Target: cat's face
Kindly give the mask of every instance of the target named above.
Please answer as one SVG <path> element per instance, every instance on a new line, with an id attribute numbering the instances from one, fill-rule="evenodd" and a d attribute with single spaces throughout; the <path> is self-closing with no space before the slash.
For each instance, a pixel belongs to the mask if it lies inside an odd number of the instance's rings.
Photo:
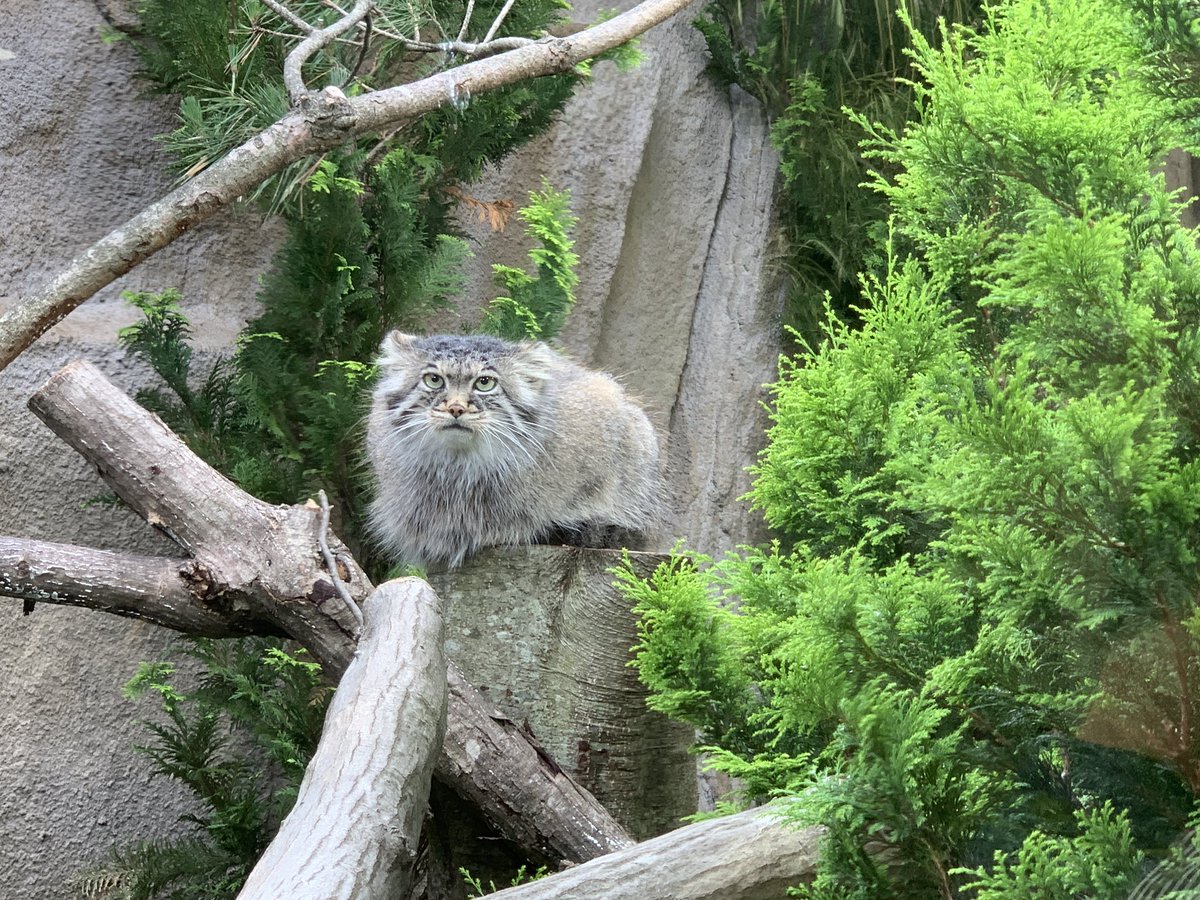
<path id="1" fill-rule="evenodd" d="M 385 341 L 377 396 L 382 397 L 394 439 L 404 442 L 418 441 L 427 447 L 460 452 L 487 450 L 498 452 L 525 452 L 541 443 L 538 438 L 542 391 L 547 374 L 548 350 L 541 345 L 514 344 L 485 336 L 437 336 L 422 338 L 394 332 Z"/>

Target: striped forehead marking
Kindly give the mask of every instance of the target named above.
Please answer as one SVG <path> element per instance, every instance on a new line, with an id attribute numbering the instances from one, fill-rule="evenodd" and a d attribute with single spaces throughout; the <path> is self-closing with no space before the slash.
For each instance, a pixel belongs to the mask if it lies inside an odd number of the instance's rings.
<path id="1" fill-rule="evenodd" d="M 484 363 L 500 358 L 512 356 L 518 349 L 517 345 L 490 336 L 480 335 L 466 337 L 450 335 L 441 335 L 420 339 L 414 347 L 434 361 L 453 360 L 468 362 Z"/>

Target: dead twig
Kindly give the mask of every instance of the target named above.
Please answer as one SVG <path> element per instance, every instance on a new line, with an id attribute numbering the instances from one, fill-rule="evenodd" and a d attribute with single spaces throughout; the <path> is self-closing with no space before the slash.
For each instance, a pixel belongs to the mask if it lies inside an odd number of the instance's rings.
<path id="1" fill-rule="evenodd" d="M 283 68 L 283 79 L 293 106 L 298 105 L 301 99 L 309 92 L 303 80 L 302 67 L 316 52 L 359 23 L 366 17 L 372 6 L 371 0 L 357 0 L 353 8 L 344 16 L 326 28 L 314 29 L 286 57 Z"/>
<path id="2" fill-rule="evenodd" d="M 485 35 L 482 43 L 486 44 L 491 41 L 495 36 L 516 0 L 507 0 Z"/>
<path id="3" fill-rule="evenodd" d="M 318 545 L 324 561 L 338 594 L 354 617 L 360 629 L 363 627 L 363 616 L 358 604 L 354 601 L 340 576 L 337 562 L 329 547 L 327 539 L 331 510 L 326 492 L 322 489 L 317 492 L 322 515 L 319 525 L 317 537 Z"/>

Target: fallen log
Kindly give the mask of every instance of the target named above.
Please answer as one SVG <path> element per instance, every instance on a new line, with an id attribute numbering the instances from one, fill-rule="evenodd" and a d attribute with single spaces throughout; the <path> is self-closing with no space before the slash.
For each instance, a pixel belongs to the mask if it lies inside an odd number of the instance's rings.
<path id="1" fill-rule="evenodd" d="M 786 895 L 788 887 L 813 880 L 824 828 L 815 827 L 800 828 L 782 819 L 778 809 L 768 806 L 687 826 L 542 879 L 489 894 L 488 900 L 573 900 L 587 897 L 608 900 L 778 900 Z"/>
<path id="2" fill-rule="evenodd" d="M 407 894 L 416 857 L 434 763 L 445 731 L 447 692 L 443 626 L 438 597 L 424 581 L 410 578 L 386 582 L 366 599 L 363 608 L 365 622 L 355 657 L 346 669 L 328 709 L 320 742 L 307 768 L 295 804 L 239 894 L 240 900 L 275 900 L 282 897 L 309 897 L 327 900 L 390 900 Z"/>

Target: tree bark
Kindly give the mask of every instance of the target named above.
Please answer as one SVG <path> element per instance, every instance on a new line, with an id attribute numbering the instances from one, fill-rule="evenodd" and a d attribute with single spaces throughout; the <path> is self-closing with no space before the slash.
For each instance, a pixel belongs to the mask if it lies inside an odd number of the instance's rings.
<path id="1" fill-rule="evenodd" d="M 457 735 L 457 740 L 447 740 L 436 770 L 438 778 L 480 809 L 500 832 L 523 848 L 535 850 L 538 857 L 584 861 L 634 844 L 618 822 L 536 742 L 528 732 L 485 700 L 454 665 L 448 666 L 451 702 L 447 733 Z M 504 818 L 497 821 L 495 796 L 521 799 L 525 811 L 519 808 L 499 809 Z M 578 814 L 595 806 L 604 813 L 583 819 Z M 529 818 L 535 808 L 539 819 Z"/>
<path id="2" fill-rule="evenodd" d="M 96 580 L 65 579 L 63 561 L 45 555 L 57 545 L 9 540 L 0 556 L 0 587 L 16 596 L 112 610 L 187 630 L 195 617 L 205 622 L 208 634 L 217 633 L 216 622 L 227 621 L 230 634 L 285 632 L 306 647 L 333 680 L 340 678 L 356 652 L 357 624 L 334 588 L 318 549 L 319 509 L 315 506 L 270 506 L 246 494 L 194 455 L 162 422 L 115 387 L 93 365 L 80 360 L 61 369 L 30 399 L 30 407 L 64 440 L 89 460 L 124 501 L 191 552 L 192 559 L 168 563 L 177 574 L 170 579 L 164 566 L 117 554 L 113 590 L 107 594 Z M 530 853 L 579 862 L 633 843 L 598 802 L 550 761 L 519 729 L 512 728 L 450 667 L 451 700 L 446 736 L 437 774 L 453 791 L 479 805 L 487 820 Z M 341 568 L 341 576 L 354 600 L 361 603 L 373 588 L 365 574 L 334 535 L 327 538 Z M 55 589 L 44 589 L 50 578 L 57 579 Z M 97 552 L 69 548 L 86 556 Z"/>
<path id="3" fill-rule="evenodd" d="M 662 554 L 541 545 L 484 550 L 455 570 L 429 576 L 443 602 L 449 635 L 448 653 L 475 687 L 485 691 L 513 720 L 533 722 L 538 741 L 638 839 L 666 832 L 698 806 L 695 757 L 688 752 L 695 739 L 694 730 L 646 707 L 647 690 L 629 664 L 637 637 L 637 621 L 624 594 L 614 587 L 613 569 L 627 559 L 639 576 L 648 577 L 665 558 Z"/>
<path id="4" fill-rule="evenodd" d="M 305 94 L 296 109 L 92 245 L 46 286 L 30 294 L 0 316 L 0 369 L 4 368 L 28 346 L 82 302 L 224 206 L 246 194 L 296 160 L 334 148 L 360 135 L 399 125 L 460 99 L 529 79 L 562 72 L 626 42 L 686 7 L 693 0 L 647 0 L 634 8 L 569 37 L 550 38 L 433 74 L 418 81 L 348 98 L 335 89 Z"/>
<path id="5" fill-rule="evenodd" d="M 308 897 L 326 900 L 388 900 L 406 895 L 427 805 L 430 781 L 446 725 L 447 687 L 443 627 L 437 594 L 421 579 L 407 578 L 386 582 L 367 598 L 363 608 L 365 622 L 356 653 L 331 700 L 320 742 L 306 771 L 294 806 L 238 895 L 245 900 L 274 900 L 286 897 Z"/>
<path id="6" fill-rule="evenodd" d="M 132 509 L 183 547 L 194 558 L 188 590 L 214 613 L 270 619 L 310 650 L 336 680 L 353 655 L 357 623 L 342 602 L 321 559 L 317 539 L 320 515 L 318 507 L 273 506 L 253 498 L 201 460 L 156 417 L 114 386 L 91 364 L 81 359 L 62 368 L 28 400 L 30 409 L 99 471 L 100 475 Z M 346 566 L 342 578 L 355 601 L 361 603 L 373 586 L 341 543 L 330 535 L 330 545 Z"/>
<path id="7" fill-rule="evenodd" d="M 694 824 L 536 881 L 487 895 L 490 900 L 574 900 L 588 896 L 608 900 L 778 900 L 786 895 L 787 887 L 813 880 L 823 828 L 815 827 L 800 828 L 781 820 L 777 811 L 767 807 Z"/>
<path id="8" fill-rule="evenodd" d="M 57 543 L 0 537 L 0 594 L 27 600 L 85 607 L 142 620 L 197 636 L 222 637 L 284 632 L 268 621 L 217 613 L 194 598 L 187 585 L 193 566 L 192 560 L 139 556 Z"/>

